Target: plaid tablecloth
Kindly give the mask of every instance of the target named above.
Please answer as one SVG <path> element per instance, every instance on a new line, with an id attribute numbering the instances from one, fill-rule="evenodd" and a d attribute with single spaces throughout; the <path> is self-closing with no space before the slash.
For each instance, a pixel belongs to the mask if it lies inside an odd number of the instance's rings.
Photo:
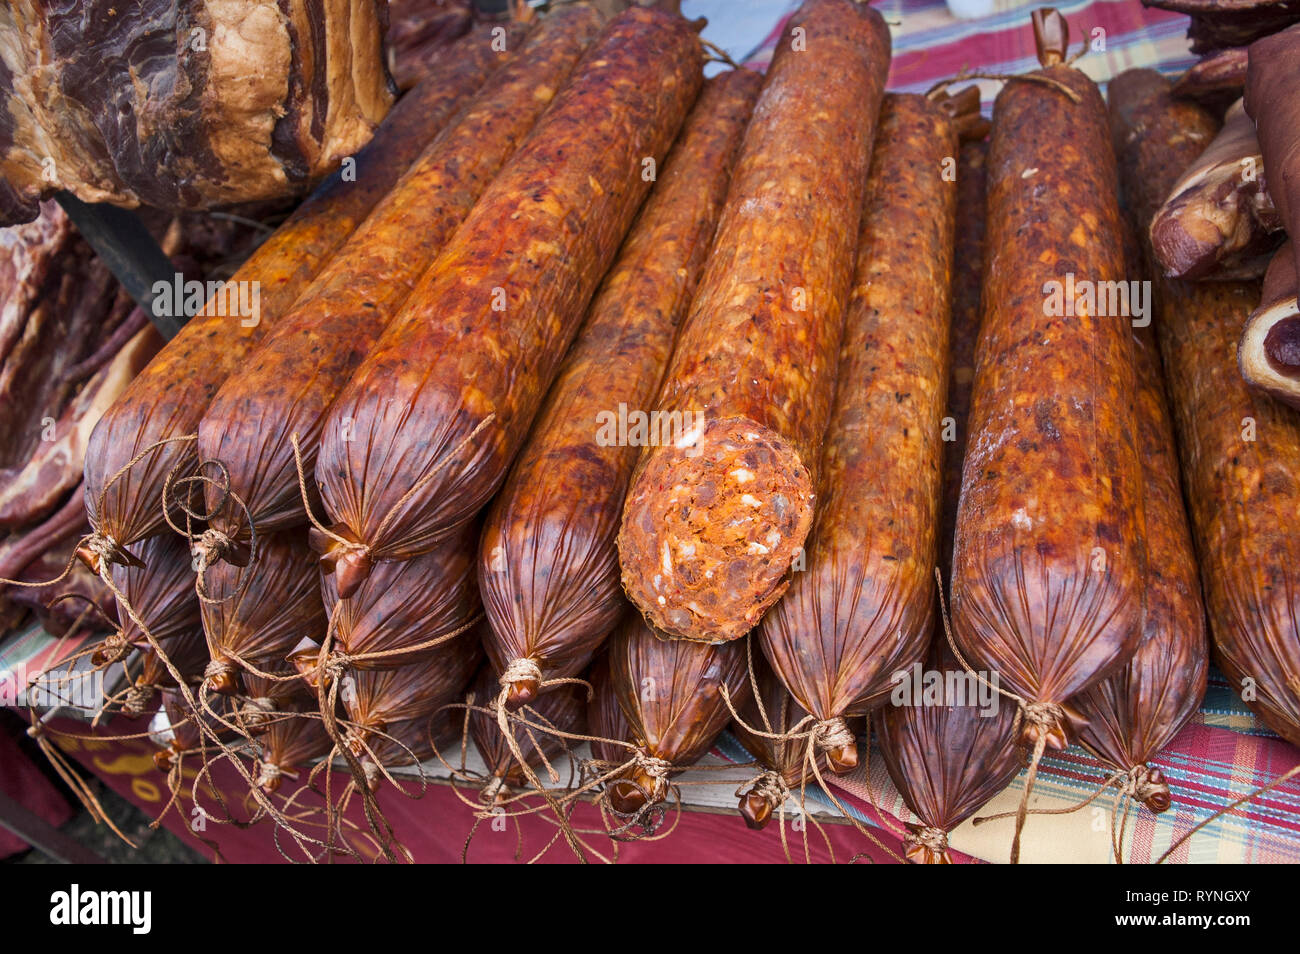
<path id="1" fill-rule="evenodd" d="M 897 91 L 920 92 L 964 69 L 998 73 L 1020 73 L 1037 67 L 1029 14 L 1038 4 L 1004 0 L 993 0 L 994 14 L 978 20 L 959 20 L 951 15 L 944 0 L 880 0 L 874 5 L 890 23 L 894 53 L 888 87 Z M 1170 73 L 1179 72 L 1195 61 L 1185 38 L 1187 17 L 1144 7 L 1136 0 L 1078 0 L 1054 4 L 1070 21 L 1073 51 L 1088 39 L 1091 49 L 1076 65 L 1101 84 L 1128 68 L 1151 67 Z M 682 11 L 692 16 L 707 16 L 710 22 L 702 35 L 752 67 L 764 69 L 782 32 L 786 18 L 799 4 L 790 0 L 685 0 Z M 1000 84 L 979 80 L 987 110 Z"/>

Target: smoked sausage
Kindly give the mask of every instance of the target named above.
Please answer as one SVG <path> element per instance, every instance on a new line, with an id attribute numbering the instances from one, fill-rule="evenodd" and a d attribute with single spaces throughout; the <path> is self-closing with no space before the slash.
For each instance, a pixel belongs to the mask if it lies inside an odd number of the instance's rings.
<path id="1" fill-rule="evenodd" d="M 750 630 L 787 589 L 787 573 L 812 527 L 816 466 L 835 391 L 835 373 L 875 126 L 890 60 L 889 30 L 875 9 L 848 0 L 809 0 L 791 17 L 774 57 L 741 151 L 709 262 L 679 338 L 658 402 L 659 411 L 682 416 L 682 432 L 672 441 L 646 450 L 631 481 L 618 541 L 624 589 L 649 622 L 670 635 L 706 641 L 735 639 Z"/>
<path id="2" fill-rule="evenodd" d="M 988 142 L 984 139 L 962 143 L 958 160 L 957 197 L 951 300 L 950 351 L 946 427 L 952 426 L 951 440 L 945 431 L 945 453 L 943 483 L 943 503 L 940 533 L 939 560 L 945 584 L 949 581 L 958 501 L 960 497 L 962 467 L 969 435 L 970 402 L 975 370 L 975 356 L 979 330 L 981 285 L 985 252 Z"/>
<path id="3" fill-rule="evenodd" d="M 635 748 L 619 760 L 636 759 L 623 780 L 609 788 L 610 803 L 618 813 L 633 815 L 647 804 L 660 802 L 669 794 L 668 778 L 704 756 L 732 717 L 723 694 L 724 687 L 736 708 L 745 705 L 751 691 L 744 642 L 735 641 L 712 644 L 669 638 L 652 630 L 638 614 L 629 614 L 611 637 L 608 654 L 611 685 L 627 721 L 629 737 Z"/>
<path id="4" fill-rule="evenodd" d="M 299 529 L 259 538 L 256 562 L 242 568 L 224 562 L 206 569 L 201 611 L 211 659 L 205 674 L 210 691 L 228 695 L 238 692 L 241 660 L 264 671 L 279 665 L 302 639 L 320 640 L 326 632 L 326 617 L 317 581 L 317 570 L 303 531 Z"/>
<path id="5" fill-rule="evenodd" d="M 996 98 L 988 164 L 988 255 L 982 292 L 982 316 L 952 573 L 952 623 L 962 654 L 974 669 L 998 674 L 1001 687 L 1024 699 L 1026 740 L 1062 749 L 1067 741 L 1068 699 L 1128 660 L 1141 638 L 1144 567 L 1141 469 L 1134 417 L 1136 385 L 1129 320 L 1116 300 L 1125 273 L 1114 154 L 1110 147 L 1105 106 L 1093 81 L 1064 62 L 1064 21 L 1053 11 L 1034 19 L 1057 29 L 1060 45 L 1044 50 L 1038 80 L 1009 81 Z"/>
<path id="6" fill-rule="evenodd" d="M 571 7 L 546 17 L 507 65 L 497 70 L 447 129 L 432 142 L 335 255 L 286 316 L 277 320 L 266 340 L 218 391 L 198 428 L 200 461 L 220 461 L 229 480 L 205 484 L 209 525 L 232 539 L 245 540 L 249 533 L 243 509 L 226 496 L 228 489 L 240 498 L 259 534 L 305 523 L 291 436 L 299 435 L 305 472 L 311 475 L 324 414 L 422 274 L 543 111 L 600 28 L 600 17 L 590 7 Z"/>
<path id="7" fill-rule="evenodd" d="M 1167 378 L 1192 529 L 1198 555 L 1215 661 L 1247 704 L 1270 729 L 1300 746 L 1300 634 L 1294 609 L 1300 541 L 1292 529 L 1300 509 L 1300 414 L 1279 402 L 1251 391 L 1238 374 L 1233 350 L 1242 319 L 1260 303 L 1259 282 L 1192 283 L 1158 278 L 1156 328 Z M 1126 199 L 1139 229 L 1154 216 L 1170 186 L 1199 150 L 1198 131 L 1213 130 L 1213 120 L 1192 103 L 1169 99 L 1161 92 L 1155 109 L 1147 109 L 1140 132 L 1119 103 L 1111 119 L 1129 130 L 1129 138 L 1116 139 Z"/>
<path id="8" fill-rule="evenodd" d="M 856 746 L 844 728 L 844 717 L 863 714 L 888 696 L 893 673 L 923 660 L 931 631 L 940 504 L 956 186 L 954 176 L 944 174 L 944 159 L 955 157 L 958 146 L 955 128 L 944 109 L 920 95 L 889 95 L 882 108 L 858 247 L 858 259 L 840 356 L 839 385 L 820 469 L 819 510 L 804 568 L 796 567 L 788 593 L 763 620 L 757 633 L 765 656 L 798 704 L 816 717 L 818 743 L 837 772 L 856 765 Z"/>

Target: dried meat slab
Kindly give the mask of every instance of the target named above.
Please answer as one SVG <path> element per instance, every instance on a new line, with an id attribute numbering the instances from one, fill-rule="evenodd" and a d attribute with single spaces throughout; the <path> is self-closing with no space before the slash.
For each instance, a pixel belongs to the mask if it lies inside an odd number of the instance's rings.
<path id="1" fill-rule="evenodd" d="M 0 225 L 33 220 L 39 198 L 64 188 L 84 200 L 133 207 L 144 204 L 171 210 L 204 208 L 302 192 L 366 142 L 393 102 L 394 88 L 384 63 L 383 42 L 388 7 L 379 0 L 254 0 L 235 4 L 218 0 L 14 0 L 0 11 Z"/>

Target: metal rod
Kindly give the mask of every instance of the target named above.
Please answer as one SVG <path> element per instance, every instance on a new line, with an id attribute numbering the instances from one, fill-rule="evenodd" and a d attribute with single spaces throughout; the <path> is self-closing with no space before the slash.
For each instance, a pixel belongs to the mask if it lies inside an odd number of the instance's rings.
<path id="1" fill-rule="evenodd" d="M 172 309 L 154 309 L 153 302 L 155 285 L 163 281 L 169 289 L 175 284 L 177 269 L 136 215 L 129 210 L 105 204 L 87 204 L 64 190 L 55 196 L 83 237 L 142 309 L 165 339 L 170 340 L 181 330 L 189 314 L 171 314 Z"/>
<path id="2" fill-rule="evenodd" d="M 57 862 L 71 864 L 106 864 L 105 859 L 85 847 L 75 839 L 56 828 L 15 800 L 0 791 L 0 826 Z"/>

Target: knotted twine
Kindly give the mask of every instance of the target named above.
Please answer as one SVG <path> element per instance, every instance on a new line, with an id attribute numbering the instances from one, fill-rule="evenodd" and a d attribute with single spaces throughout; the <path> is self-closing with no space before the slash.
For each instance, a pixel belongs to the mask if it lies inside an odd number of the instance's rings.
<path id="1" fill-rule="evenodd" d="M 140 617 L 124 592 L 114 582 L 108 567 L 114 562 L 140 566 L 139 561 L 107 533 L 96 530 L 80 539 L 63 571 L 53 579 L 42 583 L 4 580 L 0 582 L 23 587 L 39 588 L 56 584 L 67 577 L 79 555 L 113 594 L 120 608 L 139 628 L 145 639 L 176 683 L 178 691 L 201 734 L 215 745 L 243 777 L 262 809 L 280 825 L 283 821 L 275 808 L 255 786 L 252 777 L 234 752 L 219 737 L 214 729 L 198 716 L 200 707 L 185 680 L 148 626 Z M 55 768 L 96 821 L 102 821 L 127 843 L 131 843 L 107 817 L 92 790 L 72 769 L 66 759 L 45 736 L 45 725 L 35 722 L 29 732 Z M 197 433 L 161 439 L 148 445 L 112 475 L 101 492 L 98 506 L 102 512 L 109 491 L 129 470 L 160 447 L 173 443 L 197 441 Z M 168 475 L 167 483 L 171 482 L 181 464 Z M 286 828 L 297 839 L 301 836 L 286 824 Z M 167 500 L 163 499 L 164 515 L 167 516 Z"/>
<path id="2" fill-rule="evenodd" d="M 1296 766 L 1267 783 L 1239 798 L 1229 805 L 1215 812 L 1192 828 L 1174 842 L 1157 860 L 1156 864 L 1162 864 L 1179 848 L 1195 834 L 1207 825 L 1219 818 L 1233 811 L 1240 806 L 1284 783 L 1300 774 L 1300 763 Z"/>
<path id="3" fill-rule="evenodd" d="M 922 849 L 931 856 L 938 858 L 947 858 L 948 846 L 947 832 L 943 829 L 923 824 L 908 826 L 908 830 L 903 839 L 905 854 L 910 856 L 916 849 Z"/>
<path id="4" fill-rule="evenodd" d="M 228 500 L 233 500 L 242 510 L 249 528 L 250 538 L 247 566 L 255 566 L 257 558 L 257 530 L 249 507 L 239 495 L 231 489 L 229 470 L 221 460 L 200 461 L 199 468 L 209 465 L 217 467 L 221 474 L 221 481 L 198 473 L 177 479 L 180 463 L 169 473 L 163 488 L 163 516 L 169 527 L 189 541 L 196 574 L 196 592 L 200 600 L 211 605 L 218 605 L 240 598 L 252 582 L 252 572 L 241 574 L 241 581 L 230 595 L 220 599 L 208 596 L 205 572 L 214 565 L 231 557 L 241 547 L 234 538 L 215 528 L 207 527 L 196 536 L 192 522 L 197 521 L 205 524 L 220 512 Z M 210 510 L 194 511 L 187 502 L 188 494 L 181 495 L 179 489 L 194 484 L 218 486 L 221 491 L 218 501 Z M 186 515 L 184 528 L 173 522 L 171 514 L 172 506 Z"/>
<path id="5" fill-rule="evenodd" d="M 818 720 L 811 714 L 805 716 L 784 733 L 773 732 L 758 688 L 752 652 L 752 635 L 746 635 L 747 664 L 751 683 L 766 730 L 750 726 L 737 710 L 726 685 L 720 687 L 722 698 L 735 722 L 751 734 L 778 743 L 806 740 L 803 761 L 803 781 L 800 787 L 802 805 L 808 777 L 814 778 L 823 793 L 860 834 L 900 864 L 905 860 L 881 841 L 859 820 L 855 817 L 831 790 L 817 763 L 820 740 L 829 738 L 836 744 L 855 744 L 856 740 L 844 720 L 840 719 L 842 726 L 836 724 L 836 719 Z M 883 822 L 886 815 L 877 808 Z M 804 811 L 805 818 L 813 817 Z"/>

